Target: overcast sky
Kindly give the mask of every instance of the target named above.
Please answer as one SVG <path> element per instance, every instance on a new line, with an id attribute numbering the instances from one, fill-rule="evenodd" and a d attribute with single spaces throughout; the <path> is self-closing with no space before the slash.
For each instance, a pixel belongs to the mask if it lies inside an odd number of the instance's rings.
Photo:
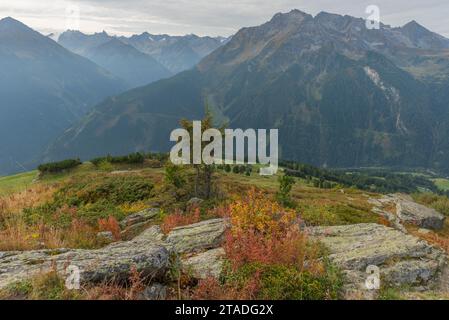
<path id="1" fill-rule="evenodd" d="M 0 18 L 11 16 L 43 33 L 60 32 L 66 29 L 79 29 L 84 32 L 91 33 L 105 30 L 112 34 L 128 35 L 147 31 L 151 33 L 165 33 L 179 35 L 194 33 L 200 35 L 220 35 L 227 36 L 232 34 L 242 27 L 258 25 L 268 20 L 277 12 L 287 12 L 296 8 L 314 15 L 321 11 L 352 15 L 359 17 L 367 17 L 365 10 L 368 5 L 377 5 L 380 9 L 382 23 L 400 26 L 411 20 L 415 20 L 433 31 L 449 37 L 449 0 L 285 0 L 0 0 Z"/>

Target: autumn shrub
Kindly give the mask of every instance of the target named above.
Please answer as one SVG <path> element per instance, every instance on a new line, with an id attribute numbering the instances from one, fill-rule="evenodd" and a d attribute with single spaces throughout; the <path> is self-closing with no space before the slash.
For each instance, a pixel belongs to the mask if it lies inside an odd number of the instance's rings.
<path id="1" fill-rule="evenodd" d="M 74 248 L 93 248 L 102 245 L 96 238 L 96 232 L 105 230 L 113 232 L 115 239 L 119 239 L 119 233 L 118 221 L 124 218 L 129 211 L 143 206 L 144 201 L 150 197 L 154 186 L 147 178 L 140 176 L 106 176 L 102 174 L 75 176 L 61 187 L 40 185 L 28 189 L 22 192 L 5 196 L 0 198 L 0 250 L 23 250 L 60 247 L 62 246 Z"/>
<path id="2" fill-rule="evenodd" d="M 57 185 L 45 185 L 39 184 L 26 189 L 25 190 L 0 197 L 0 226 L 1 228 L 2 222 L 5 218 L 16 214 L 21 212 L 25 208 L 31 208 L 36 207 L 46 202 L 51 200 L 53 196 L 57 189 Z"/>
<path id="3" fill-rule="evenodd" d="M 294 210 L 285 208 L 262 193 L 257 192 L 253 189 L 245 196 L 230 204 L 223 213 L 224 217 L 229 220 L 231 226 L 225 236 L 224 248 L 227 260 L 220 281 L 208 279 L 199 282 L 193 293 L 194 297 L 198 299 L 333 299 L 338 298 L 341 285 L 341 275 L 335 267 L 325 259 L 325 249 L 318 243 L 308 238 L 306 233 L 300 230 L 301 220 L 299 216 Z"/>
<path id="4" fill-rule="evenodd" d="M 139 201 L 137 202 L 129 203 L 125 203 L 117 207 L 126 215 L 136 213 L 148 208 L 148 204 L 143 201 Z"/>
<path id="5" fill-rule="evenodd" d="M 230 222 L 232 226 L 231 231 L 235 234 L 247 231 L 252 230 L 267 237 L 276 237 L 283 236 L 288 232 L 298 227 L 300 220 L 299 216 L 293 209 L 286 209 L 262 193 L 252 189 L 244 196 L 231 203 L 223 214 Z"/>
<path id="6" fill-rule="evenodd" d="M 99 231 L 104 232 L 106 231 L 111 232 L 115 240 L 117 241 L 121 239 L 121 232 L 119 223 L 116 218 L 115 218 L 111 216 L 106 219 L 99 219 L 98 221 L 99 227 Z"/>
<path id="7" fill-rule="evenodd" d="M 280 263 L 293 264 L 301 266 L 306 258 L 317 250 L 309 249 L 309 242 L 305 233 L 300 231 L 300 219 L 297 213 L 291 209 L 285 209 L 277 203 L 272 201 L 261 193 L 251 190 L 245 197 L 230 204 L 225 215 L 230 222 L 231 228 L 226 234 L 224 246 L 227 256 L 235 268 L 247 263 L 258 262 L 268 264 Z"/>
<path id="8" fill-rule="evenodd" d="M 161 226 L 162 231 L 167 234 L 172 230 L 177 227 L 191 224 L 199 222 L 201 220 L 201 216 L 200 209 L 196 207 L 190 211 L 185 213 L 179 210 L 176 210 L 175 213 L 164 216 Z"/>

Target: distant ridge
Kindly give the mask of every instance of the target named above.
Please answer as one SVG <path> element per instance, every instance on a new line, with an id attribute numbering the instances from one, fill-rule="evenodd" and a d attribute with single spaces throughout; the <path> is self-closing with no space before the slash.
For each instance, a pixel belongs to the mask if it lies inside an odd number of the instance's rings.
<path id="1" fill-rule="evenodd" d="M 0 175 L 33 168 L 38 155 L 44 150 L 47 145 L 68 127 L 90 110 L 93 105 L 102 101 L 105 97 L 122 92 L 125 88 L 124 83 L 92 62 L 67 50 L 51 39 L 35 31 L 19 21 L 9 17 L 0 20 L 0 134 L 3 138 L 0 142 Z"/>

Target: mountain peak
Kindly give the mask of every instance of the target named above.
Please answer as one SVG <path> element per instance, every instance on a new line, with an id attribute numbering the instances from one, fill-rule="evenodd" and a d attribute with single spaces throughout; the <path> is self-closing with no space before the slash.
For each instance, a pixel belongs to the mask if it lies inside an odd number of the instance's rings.
<path id="1" fill-rule="evenodd" d="M 414 20 L 412 20 L 401 28 L 402 33 L 408 37 L 415 47 L 426 49 L 432 49 L 436 50 L 449 48 L 449 39 L 446 38 L 429 30 Z"/>
<path id="2" fill-rule="evenodd" d="M 108 36 L 109 36 L 107 32 L 104 30 L 102 32 L 98 32 L 93 35 Z"/>
<path id="3" fill-rule="evenodd" d="M 23 30 L 27 29 L 31 29 L 21 22 L 11 17 L 7 17 L 0 20 L 0 27 L 3 29 L 11 29 L 9 30 L 16 29 L 21 29 Z"/>
<path id="4" fill-rule="evenodd" d="M 21 22 L 9 16 L 7 17 L 6 17 L 0 20 L 0 23 L 3 24 L 21 24 Z"/>
<path id="5" fill-rule="evenodd" d="M 341 15 L 333 13 L 331 13 L 324 11 L 320 11 L 315 17 L 315 18 L 332 17 L 341 17 Z"/>
<path id="6" fill-rule="evenodd" d="M 430 31 L 424 27 L 415 20 L 412 20 L 403 26 L 402 28 L 407 30 L 407 29 L 411 31 L 412 30 L 421 30 Z"/>
<path id="7" fill-rule="evenodd" d="M 274 15 L 272 20 L 283 19 L 295 19 L 299 18 L 303 19 L 303 18 L 312 16 L 302 11 L 297 9 L 294 9 L 289 12 L 285 13 L 282 13 L 280 12 Z"/>
<path id="8" fill-rule="evenodd" d="M 313 19 L 313 16 L 301 11 L 297 9 L 294 9 L 289 12 L 285 13 L 280 12 L 274 15 L 272 19 L 267 23 L 265 25 L 271 28 L 296 28 L 304 22 L 308 20 Z"/>

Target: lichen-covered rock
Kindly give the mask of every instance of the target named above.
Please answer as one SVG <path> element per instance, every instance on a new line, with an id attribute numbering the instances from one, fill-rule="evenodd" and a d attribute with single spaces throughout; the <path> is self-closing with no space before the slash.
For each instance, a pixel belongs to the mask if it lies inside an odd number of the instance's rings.
<path id="1" fill-rule="evenodd" d="M 368 293 L 365 284 L 368 275 L 366 271 L 368 266 L 379 266 L 381 283 L 397 286 L 431 286 L 438 283 L 440 273 L 446 265 L 447 257 L 442 251 L 415 237 L 385 226 L 376 224 L 357 224 L 355 225 L 324 227 L 314 227 L 309 229 L 310 235 L 320 240 L 330 251 L 329 258 L 344 271 L 347 283 L 345 287 L 347 295 L 352 295 L 353 291 Z"/>
<path id="2" fill-rule="evenodd" d="M 160 209 L 156 208 L 149 208 L 139 212 L 129 215 L 123 219 L 120 223 L 121 227 L 124 228 L 129 227 L 133 225 L 141 223 L 146 222 L 154 218 L 160 213 Z"/>
<path id="3" fill-rule="evenodd" d="M 406 199 L 398 198 L 397 201 L 397 215 L 402 222 L 414 224 L 422 228 L 432 229 L 435 230 L 439 230 L 443 228 L 445 217 L 441 214 L 435 210 L 422 205 L 412 201 Z"/>
<path id="4" fill-rule="evenodd" d="M 221 274 L 225 255 L 225 252 L 223 248 L 218 248 L 216 249 L 212 249 L 191 257 L 182 260 L 182 266 L 185 271 L 189 273 L 194 277 L 200 279 L 205 279 L 209 277 L 219 278 L 220 274 Z"/>
<path id="5" fill-rule="evenodd" d="M 108 242 L 112 242 L 114 241 L 114 237 L 112 232 L 110 231 L 103 231 L 105 232 L 100 232 L 96 235 L 99 240 L 102 241 Z"/>
<path id="6" fill-rule="evenodd" d="M 166 239 L 166 242 L 171 249 L 177 253 L 196 252 L 219 247 L 221 245 L 225 231 L 227 227 L 227 222 L 223 219 L 214 219 L 205 221 L 194 224 L 175 228 L 169 233 Z"/>
<path id="7" fill-rule="evenodd" d="M 389 220 L 392 226 L 401 231 L 406 232 L 404 226 L 403 228 L 402 223 L 413 224 L 419 227 L 429 229 L 438 230 L 442 228 L 444 224 L 445 217 L 435 210 L 414 202 L 410 195 L 396 193 L 398 194 L 393 194 L 385 195 L 378 199 L 371 198 L 367 201 L 374 206 L 373 207 L 372 211 L 380 215 Z M 391 211 L 391 207 L 396 208 Z M 386 209 L 388 206 L 390 210 Z"/>
<path id="8" fill-rule="evenodd" d="M 197 206 L 202 205 L 200 204 L 204 202 L 204 200 L 196 197 L 192 198 L 187 202 L 188 207 L 189 206 Z"/>
<path id="9" fill-rule="evenodd" d="M 121 280 L 129 277 L 130 271 L 133 267 L 144 276 L 153 277 L 163 276 L 169 266 L 169 251 L 159 243 L 157 230 L 153 228 L 131 241 L 114 243 L 98 250 L 70 250 L 66 249 L 52 250 L 39 250 L 20 252 L 5 252 L 0 255 L 0 289 L 11 283 L 28 278 L 40 272 L 45 272 L 55 268 L 62 276 L 66 276 L 66 269 L 69 265 L 76 266 L 80 271 L 80 283 L 100 282 L 113 279 Z"/>

